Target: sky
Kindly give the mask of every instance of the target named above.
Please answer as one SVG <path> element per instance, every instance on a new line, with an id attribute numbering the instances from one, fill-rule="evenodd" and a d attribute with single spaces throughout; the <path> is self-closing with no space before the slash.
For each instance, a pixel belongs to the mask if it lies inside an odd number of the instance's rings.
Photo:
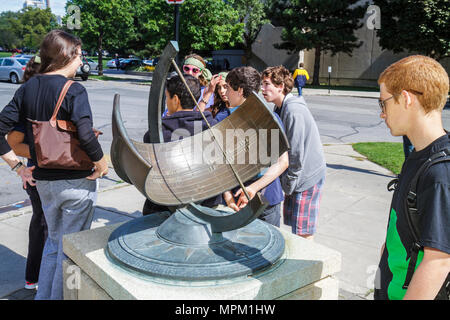
<path id="1" fill-rule="evenodd" d="M 0 12 L 7 11 L 18 11 L 22 9 L 23 7 L 24 0 L 0 0 Z M 50 0 L 50 5 L 52 13 L 56 15 L 64 16 L 65 14 L 65 5 L 67 0 Z"/>

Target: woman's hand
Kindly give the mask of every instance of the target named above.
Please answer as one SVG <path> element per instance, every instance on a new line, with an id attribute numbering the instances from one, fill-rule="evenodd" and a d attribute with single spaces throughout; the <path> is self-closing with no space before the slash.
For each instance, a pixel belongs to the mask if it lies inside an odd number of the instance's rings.
<path id="1" fill-rule="evenodd" d="M 223 76 L 218 75 L 214 75 L 211 80 L 207 88 L 204 90 L 202 98 L 198 104 L 199 107 L 202 112 L 206 111 L 205 109 L 207 104 L 211 97 L 214 93 L 217 85 L 221 80 Z"/>
<path id="2" fill-rule="evenodd" d="M 94 171 L 91 175 L 87 177 L 87 179 L 92 180 L 96 180 L 97 178 L 101 178 L 108 173 L 108 165 L 105 156 L 103 156 L 102 159 L 93 163 L 95 164 Z"/>
<path id="3" fill-rule="evenodd" d="M 208 87 L 207 92 L 211 93 L 209 94 L 214 94 L 217 84 L 222 80 L 222 76 L 220 75 L 214 75 L 211 80 Z"/>
<path id="4" fill-rule="evenodd" d="M 27 183 L 31 185 L 32 186 L 36 186 L 34 178 L 33 180 L 32 172 L 35 168 L 35 166 L 29 167 L 22 166 L 22 167 L 18 169 L 17 174 L 21 177 L 23 184 L 23 188 L 26 189 L 27 187 Z"/>

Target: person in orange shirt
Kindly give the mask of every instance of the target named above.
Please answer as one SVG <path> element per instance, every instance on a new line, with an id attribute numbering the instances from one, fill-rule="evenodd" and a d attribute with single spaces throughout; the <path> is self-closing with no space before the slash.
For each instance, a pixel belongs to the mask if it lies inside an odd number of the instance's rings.
<path id="1" fill-rule="evenodd" d="M 296 69 L 293 75 L 294 83 L 298 90 L 298 95 L 301 96 L 302 96 L 302 88 L 306 85 L 306 81 L 309 80 L 309 75 L 306 69 L 304 69 L 304 63 L 300 63 L 298 69 Z"/>

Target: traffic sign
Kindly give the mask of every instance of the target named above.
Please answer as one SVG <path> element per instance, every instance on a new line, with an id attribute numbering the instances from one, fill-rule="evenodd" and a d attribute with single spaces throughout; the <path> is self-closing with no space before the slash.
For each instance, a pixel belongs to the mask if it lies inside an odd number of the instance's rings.
<path id="1" fill-rule="evenodd" d="M 172 4 L 181 4 L 186 0 L 164 0 L 167 2 L 165 3 Z"/>

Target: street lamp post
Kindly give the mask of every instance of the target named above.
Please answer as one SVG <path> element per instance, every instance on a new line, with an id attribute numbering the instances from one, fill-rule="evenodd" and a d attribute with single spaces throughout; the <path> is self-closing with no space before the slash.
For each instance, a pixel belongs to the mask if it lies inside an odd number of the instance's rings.
<path id="1" fill-rule="evenodd" d="M 179 6 L 185 1 L 183 0 L 164 0 L 166 1 L 166 3 L 174 5 L 174 34 L 175 40 L 178 44 L 179 42 L 179 25 L 180 19 L 179 10 Z M 178 53 L 175 59 L 178 64 Z"/>

